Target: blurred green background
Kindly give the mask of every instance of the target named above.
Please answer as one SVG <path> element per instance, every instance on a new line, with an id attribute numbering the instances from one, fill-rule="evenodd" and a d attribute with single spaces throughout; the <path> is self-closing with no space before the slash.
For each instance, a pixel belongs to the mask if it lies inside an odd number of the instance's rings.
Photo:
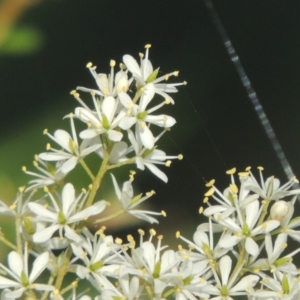
<path id="1" fill-rule="evenodd" d="M 126 53 L 138 57 L 138 52 L 144 52 L 144 44 L 151 43 L 150 60 L 163 74 L 176 70 L 180 71 L 179 81 L 187 80 L 188 85 L 180 88 L 180 93 L 174 96 L 176 105 L 169 108 L 169 114 L 175 116 L 177 124 L 158 146 L 171 154 L 183 153 L 185 159 L 180 162 L 174 161 L 171 168 L 165 170 L 169 178 L 169 184 L 164 184 L 148 172 L 138 172 L 134 185 L 136 191 L 144 192 L 153 189 L 157 192 L 148 206 L 155 210 L 165 209 L 169 216 L 160 220 L 160 225 L 153 227 L 165 236 L 166 243 L 176 244 L 175 233 L 178 229 L 188 238 L 202 220 L 198 213 L 205 192 L 204 179 L 216 178 L 219 189 L 224 189 L 229 182 L 225 171 L 235 166 L 241 171 L 248 166 L 265 166 L 265 177 L 274 175 L 284 181 L 286 177 L 232 64 L 202 0 L 171 1 L 155 0 L 149 1 L 67 0 L 1 0 L 0 8 L 0 198 L 9 203 L 15 198 L 17 188 L 27 183 L 28 177 L 20 171 L 23 165 L 32 170 L 33 155 L 43 151 L 48 140 L 42 133 L 46 127 L 52 133 L 59 128 L 69 128 L 69 122 L 61 119 L 78 105 L 68 93 L 77 86 L 96 87 L 93 78 L 84 66 L 90 61 L 97 66 L 97 72 L 109 72 L 109 59 L 115 59 L 119 64 Z M 300 56 L 300 1 L 261 1 L 219 0 L 213 2 L 252 83 L 290 163 L 296 175 L 300 176 L 299 144 L 300 130 Z M 110 224 L 107 232 L 123 237 L 131 231 L 132 218 L 125 218 L 121 224 Z M 87 179 L 79 175 L 72 177 L 80 189 L 88 183 Z M 127 177 L 127 169 L 119 177 L 119 183 Z M 147 223 L 139 223 L 138 228 L 149 228 Z M 105 184 L 112 187 L 109 177 Z M 4 223 L 1 227 L 5 233 L 7 227 Z M 122 226 L 122 232 L 117 231 L 117 226 Z"/>

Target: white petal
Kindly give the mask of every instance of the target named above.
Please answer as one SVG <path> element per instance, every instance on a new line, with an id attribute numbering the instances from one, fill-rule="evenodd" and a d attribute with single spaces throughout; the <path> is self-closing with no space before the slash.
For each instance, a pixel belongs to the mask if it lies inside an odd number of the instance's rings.
<path id="1" fill-rule="evenodd" d="M 161 127 L 168 128 L 172 127 L 176 122 L 176 121 L 173 117 L 165 115 L 147 115 L 144 119 L 145 122 L 148 122 L 156 125 Z"/>
<path id="2" fill-rule="evenodd" d="M 31 202 L 27 204 L 28 208 L 40 218 L 46 218 L 46 220 L 57 221 L 57 214 L 53 212 L 52 212 L 47 209 L 42 205 L 38 203 Z"/>
<path id="3" fill-rule="evenodd" d="M 20 287 L 21 285 L 21 284 L 17 282 L 6 278 L 2 276 L 0 276 L 0 289 L 15 287 Z"/>
<path id="4" fill-rule="evenodd" d="M 144 91 L 141 97 L 139 107 L 139 111 L 142 112 L 146 111 L 146 108 L 150 102 L 153 98 L 155 94 L 155 88 L 153 84 L 154 83 L 149 83 L 144 87 Z"/>
<path id="5" fill-rule="evenodd" d="M 56 161 L 68 159 L 70 156 L 70 154 L 69 153 L 59 152 L 60 153 L 52 152 L 43 152 L 45 153 L 41 153 L 38 155 L 40 159 L 47 161 Z"/>
<path id="6" fill-rule="evenodd" d="M 106 131 L 99 129 L 87 129 L 85 130 L 84 130 L 79 134 L 80 138 L 85 139 L 91 139 L 101 134 Z"/>
<path id="7" fill-rule="evenodd" d="M 106 206 L 106 202 L 103 200 L 102 200 L 87 208 L 74 215 L 68 219 L 68 223 L 71 223 L 76 222 L 81 220 L 85 220 L 91 216 L 96 215 L 100 213 L 104 210 Z"/>
<path id="8" fill-rule="evenodd" d="M 220 263 L 219 261 L 221 275 L 222 285 L 227 285 L 230 272 L 231 272 L 232 262 L 231 258 L 227 255 L 225 255 L 225 256 L 221 258 Z"/>
<path id="9" fill-rule="evenodd" d="M 77 117 L 85 123 L 90 122 L 95 125 L 101 125 L 99 119 L 91 112 L 81 107 L 77 107 L 75 110 L 75 113 Z"/>
<path id="10" fill-rule="evenodd" d="M 108 137 L 111 141 L 118 142 L 122 139 L 123 135 L 121 132 L 114 130 L 109 130 L 107 131 Z"/>
<path id="11" fill-rule="evenodd" d="M 124 55 L 123 57 L 123 61 L 127 68 L 132 74 L 136 74 L 140 76 L 140 77 L 142 76 L 140 68 L 136 60 L 130 55 Z"/>
<path id="12" fill-rule="evenodd" d="M 230 292 L 245 291 L 249 290 L 250 288 L 254 287 L 260 278 L 259 276 L 255 275 L 249 275 L 247 276 L 242 278 L 234 287 L 230 289 Z"/>
<path id="13" fill-rule="evenodd" d="M 123 129 L 123 130 L 127 130 L 133 126 L 136 122 L 137 121 L 136 117 L 132 117 L 126 116 L 125 117 L 121 119 L 119 123 L 119 127 Z"/>
<path id="14" fill-rule="evenodd" d="M 126 143 L 121 141 L 115 144 L 114 145 L 111 151 L 110 156 L 110 162 L 113 163 L 117 163 L 119 159 L 125 155 L 127 151 L 128 147 Z"/>
<path id="15" fill-rule="evenodd" d="M 21 274 L 21 273 L 23 270 L 23 260 L 20 255 L 20 254 L 15 251 L 13 251 L 9 253 L 8 258 L 8 263 L 10 270 L 20 278 Z"/>
<path id="16" fill-rule="evenodd" d="M 55 131 L 54 136 L 58 144 L 62 146 L 63 148 L 69 152 L 71 152 L 70 144 L 70 140 L 72 140 L 72 139 L 69 133 L 63 130 L 59 130 L 61 129 Z"/>
<path id="17" fill-rule="evenodd" d="M 77 242 L 75 243 L 80 243 L 82 240 L 80 236 L 72 229 L 67 225 L 64 226 L 64 232 L 65 230 L 64 236 L 70 240 Z"/>
<path id="18" fill-rule="evenodd" d="M 251 238 L 247 237 L 246 239 L 245 246 L 246 251 L 253 256 L 256 256 L 258 254 L 259 250 L 259 248 L 255 241 Z"/>
<path id="19" fill-rule="evenodd" d="M 152 132 L 150 130 L 147 126 L 143 126 L 143 127 L 138 124 L 137 129 L 138 127 L 138 132 L 141 138 L 142 144 L 148 149 L 152 149 L 154 147 L 155 139 L 153 136 Z"/>
<path id="20" fill-rule="evenodd" d="M 49 261 L 49 254 L 48 252 L 44 252 L 35 259 L 31 273 L 29 277 L 29 282 L 32 283 L 33 283 L 38 276 L 43 272 L 47 265 Z"/>
<path id="21" fill-rule="evenodd" d="M 78 158 L 75 156 L 72 157 L 62 164 L 61 169 L 62 173 L 67 174 L 72 170 L 74 169 L 78 162 Z"/>
<path id="22" fill-rule="evenodd" d="M 155 175 L 163 181 L 167 183 L 168 181 L 168 179 L 166 175 L 158 168 L 154 165 L 150 163 L 144 163 L 147 168 Z"/>
<path id="23" fill-rule="evenodd" d="M 53 225 L 37 232 L 32 236 L 34 242 L 36 243 L 40 243 L 44 242 L 48 240 L 52 237 L 53 233 L 58 230 L 60 226 L 57 224 L 55 225 Z"/>
<path id="24" fill-rule="evenodd" d="M 246 208 L 246 222 L 250 230 L 253 228 L 259 216 L 258 212 L 259 208 L 259 202 L 258 200 L 254 200 L 254 201 L 248 204 Z"/>
<path id="25" fill-rule="evenodd" d="M 75 191 L 74 187 L 71 183 L 67 183 L 64 187 L 62 193 L 62 209 L 65 216 L 66 216 L 69 214 L 69 210 L 75 200 Z"/>
<path id="26" fill-rule="evenodd" d="M 115 98 L 110 96 L 111 97 L 107 97 L 103 100 L 101 108 L 102 108 L 102 111 L 109 121 L 111 123 L 112 120 L 114 116 L 115 110 L 116 102 Z"/>
<path id="27" fill-rule="evenodd" d="M 119 93 L 118 95 L 121 103 L 125 108 L 130 109 L 136 105 L 135 103 L 134 105 L 134 103 L 130 97 L 127 93 Z"/>
<path id="28" fill-rule="evenodd" d="M 24 288 L 26 287 L 20 287 L 20 288 L 11 292 L 6 293 L 5 296 L 8 297 L 6 298 L 10 300 L 12 299 L 16 299 L 20 298 L 26 289 Z"/>

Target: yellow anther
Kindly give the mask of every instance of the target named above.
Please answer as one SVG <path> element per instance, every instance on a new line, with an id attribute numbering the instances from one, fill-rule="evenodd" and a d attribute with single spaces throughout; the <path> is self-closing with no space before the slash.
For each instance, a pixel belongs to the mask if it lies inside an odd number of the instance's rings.
<path id="1" fill-rule="evenodd" d="M 151 48 L 151 44 L 146 44 L 145 47 L 147 49 Z"/>
<path id="2" fill-rule="evenodd" d="M 69 93 L 72 95 L 73 95 L 78 91 L 74 90 L 73 90 Z"/>
<path id="3" fill-rule="evenodd" d="M 174 71 L 173 74 L 174 76 L 178 76 L 179 75 L 179 71 Z"/>
<path id="4" fill-rule="evenodd" d="M 187 81 L 183 81 L 183 85 L 187 85 Z"/>
<path id="5" fill-rule="evenodd" d="M 209 199 L 210 198 L 206 197 L 203 199 L 203 203 L 207 203 Z"/>
<path id="6" fill-rule="evenodd" d="M 163 209 L 161 212 L 162 216 L 166 217 L 167 215 L 165 211 Z"/>
<path id="7" fill-rule="evenodd" d="M 180 231 L 177 231 L 176 234 L 176 238 L 179 238 L 180 236 Z"/>
<path id="8" fill-rule="evenodd" d="M 49 190 L 47 186 L 44 187 L 44 192 L 49 193 Z"/>
<path id="9" fill-rule="evenodd" d="M 138 233 L 142 236 L 146 235 L 145 234 L 144 230 L 140 229 L 138 229 Z"/>
<path id="10" fill-rule="evenodd" d="M 249 176 L 249 172 L 240 172 L 237 174 L 241 177 L 248 177 Z"/>
<path id="11" fill-rule="evenodd" d="M 90 62 L 88 63 L 87 63 L 86 67 L 89 68 L 90 68 L 94 65 Z"/>
<path id="12" fill-rule="evenodd" d="M 205 185 L 206 187 L 210 187 L 214 185 L 215 181 L 213 178 L 212 180 L 211 180 L 207 183 Z"/>
<path id="13" fill-rule="evenodd" d="M 204 209 L 202 206 L 200 207 L 198 212 L 200 213 L 198 214 L 202 214 Z"/>
<path id="14" fill-rule="evenodd" d="M 24 165 L 22 168 L 23 173 L 24 172 L 28 171 L 27 170 L 27 169 Z"/>
<path id="15" fill-rule="evenodd" d="M 178 250 L 181 251 L 182 251 L 183 248 L 182 245 L 179 244 L 178 246 Z"/>
<path id="16" fill-rule="evenodd" d="M 37 161 L 33 161 L 33 165 L 36 167 L 38 167 L 39 166 Z"/>
<path id="17" fill-rule="evenodd" d="M 87 192 L 85 188 L 82 188 L 82 193 L 85 194 Z"/>
<path id="18" fill-rule="evenodd" d="M 180 154 L 177 156 L 179 160 L 182 160 L 183 159 L 183 155 L 181 154 Z"/>
<path id="19" fill-rule="evenodd" d="M 130 242 L 134 241 L 134 237 L 133 239 L 132 235 L 127 235 L 127 240 Z"/>
<path id="20" fill-rule="evenodd" d="M 110 60 L 110 67 L 114 67 L 116 65 L 116 61 L 114 60 Z"/>
<path id="21" fill-rule="evenodd" d="M 51 148 L 51 144 L 49 143 L 47 143 L 46 148 L 46 150 L 50 150 Z"/>
<path id="22" fill-rule="evenodd" d="M 93 186 L 91 183 L 88 187 L 91 191 L 93 187 Z"/>
<path id="23" fill-rule="evenodd" d="M 159 235 L 158 237 L 157 235 L 157 239 L 162 240 L 163 239 L 163 235 Z"/>
<path id="24" fill-rule="evenodd" d="M 12 204 L 12 205 L 8 207 L 12 210 L 13 210 L 17 207 L 16 204 Z"/>
<path id="25" fill-rule="evenodd" d="M 264 169 L 262 166 L 258 166 L 257 169 L 261 171 L 265 170 Z"/>
<path id="26" fill-rule="evenodd" d="M 39 158 L 37 154 L 34 155 L 34 160 L 37 161 L 39 160 Z"/>
<path id="27" fill-rule="evenodd" d="M 24 191 L 26 187 L 24 186 L 19 187 L 18 189 L 20 193 L 24 192 Z"/>
<path id="28" fill-rule="evenodd" d="M 287 243 L 283 243 L 281 246 L 282 249 L 284 249 L 289 245 Z"/>
<path id="29" fill-rule="evenodd" d="M 231 169 L 225 172 L 227 173 L 225 174 L 232 175 L 236 172 L 236 168 L 233 168 Z"/>
<path id="30" fill-rule="evenodd" d="M 249 171 L 251 170 L 251 166 L 247 166 L 249 167 L 245 167 L 247 168 L 244 170 Z"/>
<path id="31" fill-rule="evenodd" d="M 165 80 L 167 81 L 169 79 L 169 75 L 167 73 L 164 77 Z"/>
<path id="32" fill-rule="evenodd" d="M 204 195 L 204 196 L 208 197 L 214 194 L 214 188 L 212 188 L 208 190 Z"/>
<path id="33" fill-rule="evenodd" d="M 152 227 L 149 231 L 151 236 L 155 236 L 156 234 L 156 232 Z"/>
<path id="34" fill-rule="evenodd" d="M 165 163 L 166 168 L 167 167 L 170 167 L 172 162 L 171 160 L 167 160 Z"/>
<path id="35" fill-rule="evenodd" d="M 48 132 L 48 130 L 46 129 L 44 129 L 43 133 L 45 136 Z"/>
<path id="36" fill-rule="evenodd" d="M 144 57 L 144 54 L 140 52 L 139 53 L 139 57 L 142 58 Z"/>

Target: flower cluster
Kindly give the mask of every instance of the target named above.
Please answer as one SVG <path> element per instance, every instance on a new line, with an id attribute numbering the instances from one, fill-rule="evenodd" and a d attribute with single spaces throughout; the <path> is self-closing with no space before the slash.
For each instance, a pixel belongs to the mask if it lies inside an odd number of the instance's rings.
<path id="1" fill-rule="evenodd" d="M 176 122 L 172 116 L 156 113 L 165 105 L 175 103 L 169 94 L 177 92 L 177 86 L 185 83 L 168 83 L 169 77 L 178 75 L 177 71 L 161 76 L 158 68 L 154 69 L 149 59 L 149 44 L 144 54 L 140 54 L 139 64 L 131 55 L 124 55 L 119 71 L 115 73 L 115 61 L 110 62 L 111 69 L 109 74 L 97 73 L 96 67 L 88 62 L 87 67 L 96 81 L 96 88 L 79 87 L 71 93 L 80 105 L 72 112 L 64 117 L 70 121 L 70 132 L 58 128 L 52 135 L 47 130 L 43 131 L 57 146 L 46 145 L 47 151 L 36 155 L 33 163 L 38 172 L 29 171 L 23 166 L 23 171 L 34 178 L 21 188 L 11 207 L 0 200 L 0 214 L 15 218 L 16 238 L 14 243 L 1 231 L 0 241 L 10 247 L 6 265 L 0 264 L 0 287 L 2 300 L 24 299 L 40 300 L 98 300 L 173 299 L 182 300 L 191 299 L 232 300 L 241 297 L 250 300 L 300 300 L 300 284 L 297 268 L 293 261 L 300 249 L 286 251 L 289 240 L 300 242 L 300 231 L 296 230 L 300 223 L 300 217 L 294 217 L 296 198 L 300 193 L 300 189 L 292 189 L 295 178 L 280 187 L 280 181 L 272 176 L 265 180 L 259 166 L 260 178 L 258 182 L 249 168 L 235 176 L 235 169 L 229 170 L 230 184 L 223 192 L 218 190 L 214 180 L 208 182 L 204 200 L 208 207 L 199 209 L 209 221 L 198 226 L 191 241 L 177 232 L 175 236 L 188 246 L 179 245 L 176 251 L 162 244 L 163 237 L 151 229 L 147 240 L 142 229 L 138 230 L 139 240 L 128 234 L 126 242 L 106 233 L 105 222 L 125 213 L 150 223 L 158 223 L 157 216 L 166 216 L 165 211 L 155 212 L 137 208 L 156 193 L 152 191 L 135 195 L 133 187 L 136 170 L 130 171 L 129 179 L 121 185 L 113 173 L 114 169 L 130 164 L 141 170 L 148 169 L 157 177 L 167 183 L 168 177 L 157 165 L 170 166 L 171 159 L 182 159 L 182 155 L 172 156 L 158 149 L 158 141 Z M 102 181 L 109 173 L 119 209 L 108 214 L 107 209 L 112 199 L 99 200 L 98 191 L 103 188 Z M 90 180 L 90 185 L 78 192 L 67 176 L 80 165 Z M 92 104 L 88 106 L 78 91 L 89 94 Z M 77 133 L 75 122 L 84 123 L 87 127 Z M 93 168 L 86 156 L 94 155 Z M 95 225 L 101 228 L 93 233 Z M 93 171 L 98 163 L 98 171 Z"/>

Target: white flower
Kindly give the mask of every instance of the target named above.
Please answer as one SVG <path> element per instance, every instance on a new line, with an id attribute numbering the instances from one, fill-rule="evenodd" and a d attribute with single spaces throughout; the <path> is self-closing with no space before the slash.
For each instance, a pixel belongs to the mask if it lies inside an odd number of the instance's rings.
<path id="1" fill-rule="evenodd" d="M 146 221 L 152 223 L 158 223 L 158 221 L 154 218 L 150 216 L 153 215 L 165 215 L 165 213 L 164 212 L 160 213 L 153 212 L 145 210 L 134 210 L 133 208 L 140 204 L 149 198 L 154 194 L 154 191 L 153 191 L 146 193 L 146 196 L 142 197 L 142 193 L 134 197 L 133 189 L 132 187 L 131 180 L 124 182 L 123 186 L 122 191 L 121 191 L 113 174 L 111 174 L 112 179 L 113 181 L 115 192 L 119 201 L 121 205 L 124 210 L 125 211 L 135 217 Z"/>
<path id="2" fill-rule="evenodd" d="M 146 86 L 150 82 L 154 84 L 155 89 L 155 93 L 160 94 L 163 98 L 168 99 L 174 104 L 174 100 L 170 97 L 168 93 L 174 93 L 178 91 L 175 86 L 181 85 L 185 85 L 187 82 L 179 83 L 160 83 L 165 80 L 168 80 L 170 76 L 178 76 L 179 72 L 177 71 L 167 74 L 158 78 L 157 77 L 159 69 L 153 70 L 152 64 L 148 58 L 149 54 L 149 48 L 152 46 L 148 44 L 144 47 L 146 48 L 145 59 L 143 54 L 140 54 L 141 61 L 139 66 L 136 60 L 132 56 L 127 54 L 123 56 L 123 61 L 127 68 L 132 74 L 136 82 L 138 88 Z"/>
<path id="3" fill-rule="evenodd" d="M 75 115 L 82 121 L 88 124 L 89 128 L 84 130 L 79 134 L 82 139 L 90 139 L 103 134 L 106 133 L 108 137 L 111 141 L 118 142 L 122 139 L 123 135 L 120 131 L 116 130 L 119 124 L 119 121 L 127 114 L 123 111 L 117 114 L 118 101 L 112 96 L 107 97 L 101 102 L 100 107 L 95 98 L 92 94 L 96 111 L 95 113 L 90 110 L 80 107 L 75 108 Z"/>
<path id="4" fill-rule="evenodd" d="M 203 291 L 211 295 L 217 296 L 209 299 L 218 300 L 233 300 L 232 296 L 244 295 L 248 295 L 251 289 L 255 286 L 258 281 L 260 277 L 256 275 L 250 275 L 242 277 L 240 281 L 236 283 L 237 276 L 239 275 L 239 272 L 235 272 L 234 276 L 229 277 L 231 271 L 232 265 L 232 260 L 227 254 L 220 259 L 218 268 L 220 271 L 221 279 L 217 274 L 214 268 L 212 268 L 217 285 L 213 286 L 214 285 L 208 285 L 203 288 Z"/>
<path id="5" fill-rule="evenodd" d="M 264 234 L 269 232 L 273 230 L 279 226 L 280 222 L 276 220 L 270 220 L 266 221 L 262 224 L 255 227 L 256 224 L 261 214 L 263 206 L 259 207 L 259 202 L 260 201 L 256 200 L 246 205 L 245 216 L 242 216 L 241 213 L 238 213 L 238 223 L 234 220 L 230 218 L 221 219 L 221 217 L 217 214 L 213 217 L 217 222 L 231 230 L 235 235 L 228 237 L 225 241 L 225 239 L 220 242 L 220 246 L 224 247 L 228 247 L 236 245 L 240 241 L 244 239 L 245 241 L 245 248 L 247 252 L 253 256 L 256 256 L 260 251 L 258 246 L 253 237 L 260 234 Z"/>
<path id="6" fill-rule="evenodd" d="M 61 202 L 62 210 L 56 202 L 52 194 L 48 193 L 53 205 L 53 208 L 46 208 L 42 205 L 38 203 L 28 203 L 29 209 L 36 214 L 36 219 L 41 220 L 45 222 L 49 222 L 51 225 L 45 228 L 34 233 L 33 237 L 33 241 L 37 243 L 45 242 L 51 238 L 54 232 L 58 230 L 61 237 L 66 236 L 68 239 L 76 241 L 80 243 L 81 237 L 68 225 L 82 220 L 85 220 L 91 216 L 96 215 L 100 213 L 104 210 L 106 206 L 106 202 L 103 200 L 96 203 L 76 213 L 77 204 L 82 200 L 82 194 L 76 198 L 75 195 L 75 191 L 73 185 L 68 183 L 64 186 L 61 198 Z"/>
<path id="7" fill-rule="evenodd" d="M 39 159 L 36 155 L 33 164 L 40 172 L 40 173 L 31 172 L 26 170 L 28 169 L 24 166 L 22 169 L 25 173 L 32 176 L 37 177 L 37 178 L 29 181 L 28 184 L 30 185 L 26 190 L 26 192 L 29 191 L 39 188 L 56 184 L 59 184 L 66 175 L 66 174 L 61 171 L 61 167 L 62 163 L 61 161 L 57 162 L 55 166 L 54 166 Z"/>
<path id="8" fill-rule="evenodd" d="M 0 289 L 13 288 L 13 291 L 7 291 L 4 296 L 8 299 L 13 298 L 13 299 L 21 297 L 24 292 L 29 289 L 33 289 L 39 291 L 49 291 L 54 290 L 54 287 L 46 284 L 39 284 L 34 282 L 40 274 L 45 270 L 49 261 L 49 255 L 47 251 L 39 255 L 34 261 L 32 265 L 33 267 L 29 276 L 28 269 L 28 255 L 27 246 L 26 244 L 23 259 L 20 254 L 15 251 L 10 252 L 8 256 L 8 261 L 9 269 L 0 263 L 0 267 L 8 274 L 13 278 L 13 280 L 0 276 Z"/>
<path id="9" fill-rule="evenodd" d="M 150 103 L 154 96 L 155 89 L 152 83 L 145 85 L 144 91 L 139 101 L 139 104 L 135 104 L 127 93 L 120 93 L 119 96 L 120 101 L 127 110 L 127 115 L 123 117 L 120 121 L 119 125 L 122 129 L 126 130 L 130 128 L 133 124 L 136 124 L 136 131 L 140 136 L 142 142 L 145 147 L 149 149 L 153 148 L 155 139 L 147 124 L 147 123 L 156 125 L 160 127 L 169 128 L 173 126 L 176 122 L 174 118 L 170 116 L 164 115 L 150 115 L 150 114 L 169 102 L 165 101 L 162 103 L 150 109 L 147 109 L 148 104 Z"/>
<path id="10" fill-rule="evenodd" d="M 135 137 L 134 133 L 130 130 L 128 130 L 128 137 L 136 154 L 135 161 L 138 169 L 144 170 L 146 166 L 152 173 L 165 182 L 169 181 L 168 180 L 167 176 L 159 169 L 154 164 L 159 164 L 169 166 L 171 162 L 170 159 L 182 159 L 182 155 L 174 156 L 167 156 L 165 152 L 161 150 L 153 148 L 151 149 L 146 149 L 143 145 L 138 135 Z"/>
<path id="11" fill-rule="evenodd" d="M 299 181 L 295 178 L 291 178 L 288 182 L 281 186 L 279 179 L 272 177 L 267 178 L 265 182 L 262 173 L 263 167 L 258 167 L 260 175 L 260 185 L 249 169 L 248 170 L 250 177 L 246 178 L 247 188 L 257 194 L 264 199 L 269 200 L 278 200 L 287 196 L 300 194 L 300 189 L 288 190 L 296 183 Z"/>
<path id="12" fill-rule="evenodd" d="M 47 145 L 47 149 L 52 151 L 39 154 L 39 158 L 46 161 L 62 161 L 61 170 L 64 174 L 69 173 L 73 169 L 74 169 L 80 159 L 83 158 L 91 153 L 96 151 L 102 146 L 99 142 L 95 144 L 93 140 L 83 140 L 79 147 L 73 118 L 73 114 L 68 115 L 71 123 L 72 137 L 70 135 L 67 131 L 58 129 L 54 132 L 54 136 L 50 135 L 45 129 L 44 134 L 46 134 L 53 140 L 63 148 L 63 150 L 58 150 L 51 148 L 50 144 Z"/>
<path id="13" fill-rule="evenodd" d="M 108 76 L 105 74 L 96 72 L 96 66 L 93 66 L 92 63 L 88 63 L 87 66 L 94 78 L 98 86 L 99 90 L 82 87 L 77 87 L 77 89 L 87 92 L 93 92 L 100 96 L 106 97 L 109 96 L 117 96 L 118 93 L 123 92 L 127 92 L 129 85 L 127 73 L 122 70 L 118 72 L 114 76 L 114 71 L 115 61 L 111 59 L 110 64 L 111 68 L 111 72 Z"/>

